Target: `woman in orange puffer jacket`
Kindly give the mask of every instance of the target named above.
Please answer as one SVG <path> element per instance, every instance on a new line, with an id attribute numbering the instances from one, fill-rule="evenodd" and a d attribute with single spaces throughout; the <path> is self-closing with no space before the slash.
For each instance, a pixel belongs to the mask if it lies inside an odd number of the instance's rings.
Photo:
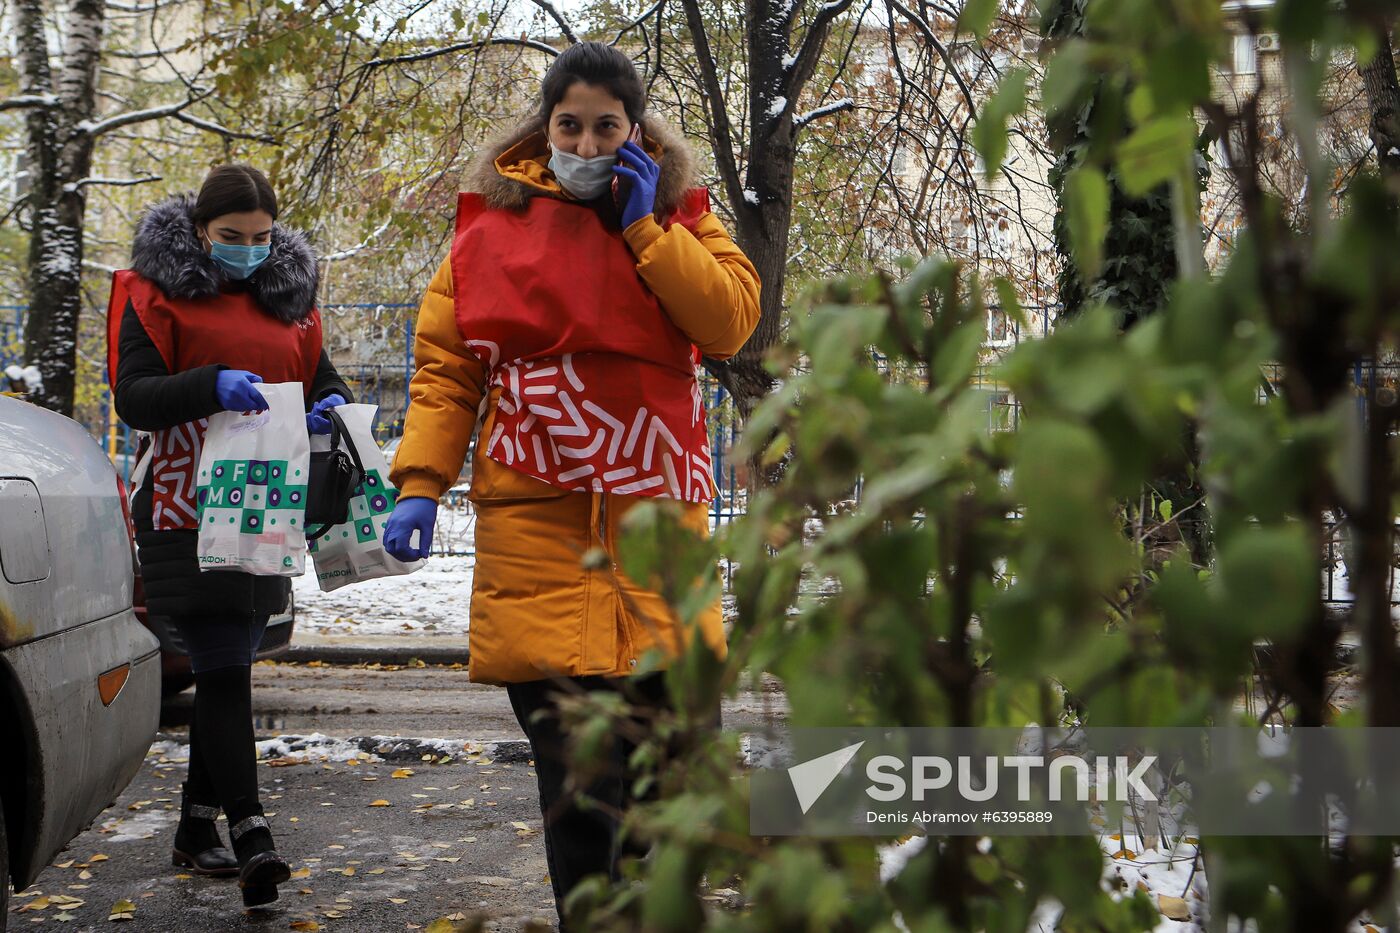
<path id="1" fill-rule="evenodd" d="M 401 495 L 385 534 L 386 549 L 403 560 L 427 556 L 438 499 L 456 479 L 480 420 L 470 497 L 477 511 L 475 580 L 470 610 L 470 678 L 505 685 L 535 756 L 556 905 L 584 875 L 601 872 L 617 878 L 618 814 L 626 809 L 631 779 L 626 765 L 630 742 L 615 742 L 612 773 L 582 790 L 602 806 L 579 807 L 572 791 L 556 705 L 561 691 L 620 690 L 641 706 L 662 709 L 669 703 L 664 667 L 688 645 L 691 632 L 657 593 L 627 578 L 614 559 L 620 523 L 634 504 L 651 497 L 677 501 L 684 526 L 708 534 L 706 503 L 715 495 L 702 395 L 694 372 L 700 353 L 723 360 L 739 350 L 758 322 L 760 285 L 753 266 L 709 210 L 706 191 L 692 188 L 694 162 L 682 139 L 645 114 L 645 91 L 629 58 L 603 43 L 580 43 L 560 54 L 543 81 L 539 113 L 485 151 L 459 204 L 454 247 L 432 281 L 419 313 L 410 409 L 391 475 Z M 720 658 L 727 650 L 718 601 L 691 623 Z M 608 559 L 583 560 L 595 548 Z"/>

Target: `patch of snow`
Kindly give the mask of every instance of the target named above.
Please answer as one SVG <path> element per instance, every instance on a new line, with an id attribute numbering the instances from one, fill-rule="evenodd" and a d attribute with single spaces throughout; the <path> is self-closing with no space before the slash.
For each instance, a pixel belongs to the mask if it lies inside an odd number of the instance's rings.
<path id="1" fill-rule="evenodd" d="M 116 817 L 102 822 L 99 831 L 109 843 L 137 842 L 150 839 L 177 823 L 180 815 L 179 810 L 175 809 L 156 809 L 137 811 L 128 816 Z"/>
<path id="2" fill-rule="evenodd" d="M 334 761 L 339 762 L 355 760 L 377 762 L 381 760 L 378 756 L 365 751 L 357 744 L 347 740 L 333 738 L 319 733 L 304 736 L 296 735 L 285 735 L 256 743 L 258 759 L 282 758 L 303 761 Z"/>
<path id="3" fill-rule="evenodd" d="M 757 207 L 760 203 L 759 195 L 754 189 L 746 188 L 743 193 L 743 197 L 746 203 Z"/>
<path id="4" fill-rule="evenodd" d="M 914 836 L 908 839 L 879 847 L 877 853 L 879 861 L 880 882 L 885 885 L 901 874 L 911 859 L 926 847 L 928 840 L 927 836 Z"/>
<path id="5" fill-rule="evenodd" d="M 767 116 L 771 118 L 777 118 L 786 108 L 789 100 L 784 96 L 778 96 L 771 102 L 767 111 Z"/>
<path id="6" fill-rule="evenodd" d="M 475 557 L 434 557 L 416 573 L 354 583 L 328 593 L 321 592 L 313 574 L 309 573 L 293 581 L 298 626 L 326 635 L 461 635 L 467 633 L 470 601 L 475 565 Z"/>

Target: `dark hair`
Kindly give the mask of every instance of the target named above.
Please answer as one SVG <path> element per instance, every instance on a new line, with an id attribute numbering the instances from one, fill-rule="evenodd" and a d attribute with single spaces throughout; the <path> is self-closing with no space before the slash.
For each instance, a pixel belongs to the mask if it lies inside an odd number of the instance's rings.
<path id="1" fill-rule="evenodd" d="M 275 220 L 279 213 L 275 194 L 265 175 L 256 168 L 239 164 L 229 164 L 216 167 L 209 172 L 198 194 L 193 213 L 193 220 L 199 224 L 206 224 L 214 218 L 226 214 L 264 210 Z"/>
<path id="2" fill-rule="evenodd" d="M 580 82 L 604 88 L 614 97 L 622 101 L 629 120 L 634 123 L 641 122 L 646 110 L 645 92 L 633 61 L 616 48 L 600 42 L 588 41 L 572 45 L 557 57 L 548 70 L 542 83 L 538 120 L 542 126 L 547 126 L 554 108 L 574 84 Z"/>

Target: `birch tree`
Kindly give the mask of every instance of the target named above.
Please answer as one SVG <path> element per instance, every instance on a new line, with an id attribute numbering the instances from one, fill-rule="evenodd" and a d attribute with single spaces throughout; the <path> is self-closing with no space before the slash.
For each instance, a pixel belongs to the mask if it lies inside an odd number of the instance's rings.
<path id="1" fill-rule="evenodd" d="M 27 360 L 39 368 L 44 384 L 33 400 L 44 406 L 71 416 L 74 410 L 84 259 L 84 224 L 90 190 L 97 186 L 129 186 L 160 180 L 153 172 L 133 178 L 94 175 L 95 152 L 104 139 L 154 121 L 178 121 L 201 132 L 229 138 L 250 138 L 192 110 L 196 104 L 210 104 L 213 89 L 203 84 L 202 67 L 187 75 L 169 65 L 174 52 L 155 43 L 160 6 L 136 7 L 99 0 L 68 0 L 55 10 L 40 0 L 16 0 L 9 13 L 14 24 L 16 92 L 0 100 L 0 110 L 22 111 L 26 173 L 21 201 L 13 211 L 29 235 L 26 276 L 28 307 L 23 341 Z M 174 71 L 174 78 L 131 98 L 104 88 L 100 66 L 113 56 L 110 12 L 141 19 L 152 46 L 139 52 L 121 51 L 127 59 L 159 59 Z M 164 96 L 169 103 L 151 103 Z"/>

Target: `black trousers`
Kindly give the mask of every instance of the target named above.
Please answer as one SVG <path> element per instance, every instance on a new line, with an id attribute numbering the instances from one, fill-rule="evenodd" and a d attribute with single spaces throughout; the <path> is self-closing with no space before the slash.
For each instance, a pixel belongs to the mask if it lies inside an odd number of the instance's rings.
<path id="1" fill-rule="evenodd" d="M 172 620 L 184 644 L 190 659 L 192 672 L 197 675 L 224 667 L 249 666 L 255 661 L 257 651 L 270 618 L 267 612 L 219 615 L 213 614 L 198 616 L 174 616 Z"/>
<path id="2" fill-rule="evenodd" d="M 598 873 L 618 881 L 620 859 L 645 855 L 646 847 L 635 840 L 623 840 L 620 830 L 621 818 L 634 801 L 657 799 L 659 784 L 653 780 L 642 797 L 633 797 L 632 788 L 641 775 L 627 763 L 638 745 L 637 736 L 647 734 L 658 713 L 672 711 L 665 671 L 636 677 L 614 678 L 595 676 L 536 681 L 506 685 L 513 710 L 532 747 L 540 797 L 549 872 L 562 929 L 568 929 L 563 906 L 565 898 L 584 877 Z M 574 774 L 569 755 L 567 736 L 560 723 L 557 705 L 560 696 L 598 690 L 621 691 L 636 710 L 631 721 L 636 730 L 621 729 L 614 733 L 606 757 L 584 775 Z M 718 729 L 719 713 L 715 710 L 714 724 Z"/>

